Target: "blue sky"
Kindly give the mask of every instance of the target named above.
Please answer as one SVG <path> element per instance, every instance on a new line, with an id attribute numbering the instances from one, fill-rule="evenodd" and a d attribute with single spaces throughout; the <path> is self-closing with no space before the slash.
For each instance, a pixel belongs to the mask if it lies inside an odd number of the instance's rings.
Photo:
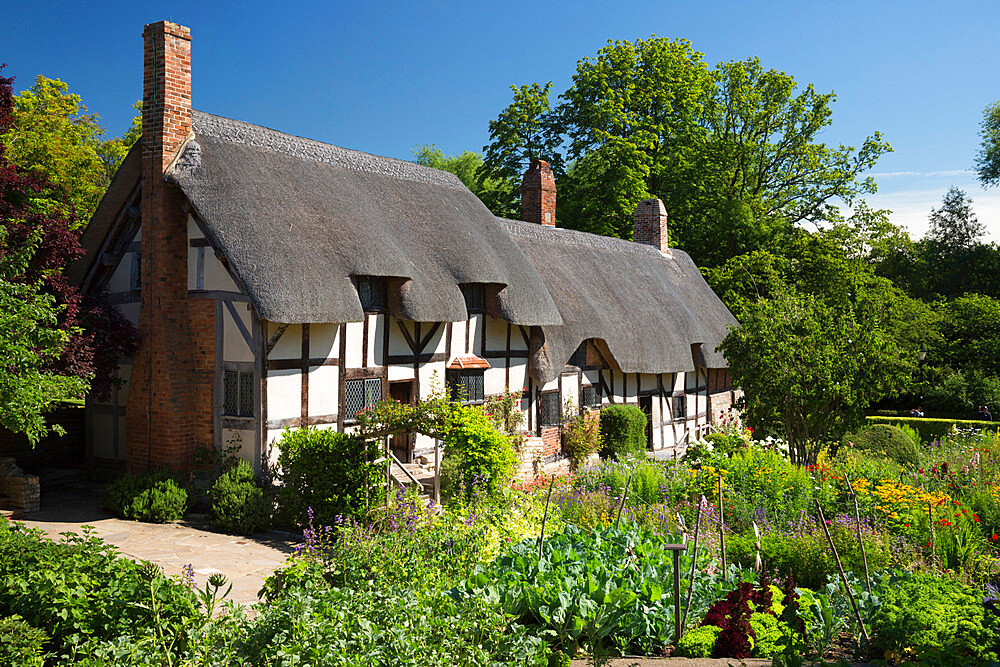
<path id="1" fill-rule="evenodd" d="M 165 18 L 192 28 L 193 104 L 197 108 L 348 147 L 410 160 L 412 146 L 433 142 L 447 153 L 481 149 L 488 139 L 488 124 L 510 100 L 509 84 L 552 81 L 564 91 L 579 59 L 592 55 L 608 40 L 658 36 L 689 39 L 710 63 L 759 56 L 765 64 L 839 96 L 825 141 L 855 145 L 879 129 L 896 149 L 873 170 L 881 188 L 871 203 L 894 210 L 894 219 L 919 236 L 926 227 L 926 216 L 951 184 L 966 189 L 994 239 L 1000 240 L 1000 189 L 980 189 L 971 172 L 983 108 L 1000 97 L 1000 1 L 906 2 L 693 2 L 399 2 L 130 2 L 34 2 L 5 7 L 0 25 L 0 58 L 20 91 L 39 74 L 64 79 L 102 119 L 110 132 L 121 133 L 132 115 L 131 105 L 141 96 L 142 24 Z"/>

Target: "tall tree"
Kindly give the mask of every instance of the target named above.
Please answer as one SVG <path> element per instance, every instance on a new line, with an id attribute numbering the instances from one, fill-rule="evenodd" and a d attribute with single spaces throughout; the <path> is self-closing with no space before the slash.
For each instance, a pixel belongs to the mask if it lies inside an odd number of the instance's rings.
<path id="1" fill-rule="evenodd" d="M 492 177 L 479 178 L 479 172 L 483 163 L 482 154 L 472 151 L 466 151 L 449 157 L 433 144 L 419 146 L 412 149 L 416 163 L 454 173 L 481 201 L 497 215 L 515 218 L 519 216 L 518 183 L 511 179 L 500 180 Z"/>
<path id="2" fill-rule="evenodd" d="M 981 143 L 977 154 L 975 167 L 980 181 L 984 186 L 995 186 L 1000 184 L 1000 101 L 996 101 L 985 109 L 980 128 Z"/>
<path id="3" fill-rule="evenodd" d="M 486 147 L 482 174 L 512 174 L 512 155 L 522 158 L 528 151 L 520 128 L 525 122 L 543 137 L 532 141 L 547 146 L 547 157 L 558 165 L 559 224 L 594 232 L 631 238 L 633 209 L 639 200 L 654 195 L 664 200 L 671 215 L 671 243 L 689 251 L 700 264 L 713 266 L 789 234 L 797 223 L 841 219 L 835 201 L 851 202 L 875 189 L 874 181 L 860 177 L 890 147 L 876 132 L 859 147 L 829 146 L 819 141 L 820 131 L 831 123 L 834 94 L 818 94 L 811 85 L 800 91 L 791 75 L 764 68 L 756 58 L 709 67 L 687 41 L 652 37 L 646 40 L 610 42 L 593 57 L 579 61 L 572 86 L 560 96 L 561 103 L 549 111 L 547 86 L 522 86 L 511 105 L 490 125 L 492 143 Z"/>
<path id="4" fill-rule="evenodd" d="M 955 253 L 971 249 L 980 241 L 985 233 L 985 227 L 978 219 L 972 209 L 972 199 L 961 189 L 952 185 L 944 196 L 942 206 L 931 211 L 929 218 L 930 223 L 927 238 L 942 247 L 944 252 Z"/>
<path id="5" fill-rule="evenodd" d="M 78 253 L 71 243 L 75 238 L 65 217 L 46 215 L 36 211 L 32 201 L 44 191 L 44 183 L 9 160 L 6 146 L 0 141 L 0 288 L 0 349 L 4 350 L 0 364 L 0 424 L 9 429 L 25 433 L 33 445 L 48 432 L 43 415 L 55 403 L 82 395 L 87 386 L 86 378 L 76 374 L 56 371 L 52 367 L 78 330 L 66 324 L 66 311 L 76 309 L 75 301 L 66 302 L 67 291 L 59 276 L 60 267 L 51 265 L 58 254 L 74 256 Z M 0 76 L 0 134 L 12 125 L 13 105 L 11 79 Z M 64 298 L 61 305 L 53 292 Z"/>

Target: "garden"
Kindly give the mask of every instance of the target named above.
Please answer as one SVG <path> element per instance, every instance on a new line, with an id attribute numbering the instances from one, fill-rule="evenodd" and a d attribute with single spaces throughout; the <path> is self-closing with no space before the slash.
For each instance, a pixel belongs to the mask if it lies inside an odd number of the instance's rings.
<path id="1" fill-rule="evenodd" d="M 248 609 L 226 601 L 227 580 L 219 574 L 197 589 L 190 572 L 176 580 L 151 565 L 133 562 L 87 532 L 53 541 L 16 523 L 0 522 L 0 661 L 4 664 L 169 665 L 564 665 L 579 657 L 598 665 L 615 656 L 762 657 L 781 665 L 850 662 L 989 665 L 1000 652 L 1000 603 L 996 575 L 1000 526 L 1000 435 L 990 430 L 943 430 L 929 442 L 908 424 L 875 423 L 823 448 L 812 465 L 793 465 L 781 439 L 755 439 L 732 412 L 719 417 L 717 431 L 691 445 L 679 461 L 649 458 L 636 407 L 608 406 L 601 418 L 573 417 L 565 432 L 573 471 L 524 483 L 513 478 L 516 445 L 505 410 L 472 408 L 438 397 L 414 406 L 382 403 L 364 417 L 359 435 L 310 428 L 286 433 L 272 485 L 224 451 L 204 462 L 214 481 L 199 485 L 164 474 L 125 477 L 109 487 L 106 505 L 121 516 L 147 521 L 171 521 L 199 502 L 208 507 L 219 529 L 244 535 L 272 525 L 301 530 L 302 545 L 262 586 L 259 603 Z M 437 431 L 445 442 L 445 501 L 439 507 L 402 488 L 386 492 L 379 445 L 363 433 L 384 431 L 389 423 Z"/>

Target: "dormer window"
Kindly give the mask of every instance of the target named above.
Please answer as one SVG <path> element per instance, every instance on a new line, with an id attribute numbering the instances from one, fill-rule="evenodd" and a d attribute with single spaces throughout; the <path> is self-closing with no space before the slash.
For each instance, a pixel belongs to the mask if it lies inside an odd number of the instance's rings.
<path id="1" fill-rule="evenodd" d="M 380 312 L 385 310 L 387 302 L 387 295 L 386 282 L 383 277 L 375 276 L 357 276 L 355 279 L 359 297 L 362 307 L 365 312 Z"/>
<path id="2" fill-rule="evenodd" d="M 485 308 L 485 294 L 484 285 L 479 283 L 467 283 L 459 286 L 463 294 L 465 301 L 468 313 L 472 314 L 477 313 L 482 313 Z"/>

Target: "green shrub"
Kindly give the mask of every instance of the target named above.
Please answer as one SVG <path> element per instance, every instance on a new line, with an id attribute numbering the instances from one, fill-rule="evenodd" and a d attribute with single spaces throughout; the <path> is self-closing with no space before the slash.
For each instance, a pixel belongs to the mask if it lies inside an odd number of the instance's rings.
<path id="1" fill-rule="evenodd" d="M 854 447 L 862 451 L 880 454 L 904 466 L 916 467 L 919 459 L 919 454 L 916 443 L 905 433 L 896 427 L 885 424 L 876 424 L 854 434 L 845 437 L 845 441 L 850 441 Z"/>
<path id="2" fill-rule="evenodd" d="M 373 463 L 380 455 L 378 443 L 330 429 L 304 428 L 285 431 L 279 444 L 278 477 L 281 483 L 278 492 L 279 517 L 285 525 L 304 525 L 307 521 L 307 510 L 312 508 L 317 525 L 332 525 L 337 515 L 364 516 L 369 502 L 374 502 L 384 491 L 384 466 Z"/>
<path id="3" fill-rule="evenodd" d="M 753 646 L 752 657 L 772 658 L 780 654 L 784 644 L 781 639 L 790 633 L 790 629 L 774 615 L 761 612 L 755 612 L 750 615 L 749 623 L 754 632 L 756 639 Z"/>
<path id="4" fill-rule="evenodd" d="M 982 661 L 997 660 L 998 618 L 985 611 L 980 592 L 950 578 L 934 574 L 920 574 L 892 583 L 877 590 L 881 603 L 871 620 L 874 644 L 883 651 L 893 651 L 901 655 L 906 651 L 917 659 L 933 658 L 946 659 L 952 664 L 969 664 L 970 659 Z"/>
<path id="5" fill-rule="evenodd" d="M 599 420 L 595 414 L 586 412 L 580 415 L 573 402 L 567 402 L 562 415 L 573 415 L 563 423 L 562 440 L 563 449 L 569 459 L 571 470 L 576 471 L 594 454 L 599 450 L 601 442 Z"/>
<path id="6" fill-rule="evenodd" d="M 741 437 L 737 435 L 729 435 L 722 433 L 710 433 L 704 437 L 704 440 L 711 444 L 713 449 L 713 454 L 720 454 L 731 455 L 736 452 L 747 447 L 747 442 Z"/>
<path id="7" fill-rule="evenodd" d="M 105 508 L 122 518 L 157 523 L 163 523 L 183 518 L 188 502 L 187 490 L 181 487 L 169 472 L 157 471 L 152 473 L 134 474 L 127 474 L 110 484 L 105 494 L 104 503 Z"/>
<path id="8" fill-rule="evenodd" d="M 464 482 L 468 494 L 472 494 L 481 489 L 491 496 L 508 487 L 513 478 L 517 457 L 509 438 L 495 429 L 485 414 L 477 408 L 461 406 L 455 409 L 452 415 L 449 432 L 445 440 L 446 460 L 450 455 L 459 480 Z"/>
<path id="9" fill-rule="evenodd" d="M 615 404 L 602 407 L 600 419 L 601 447 L 600 454 L 602 458 L 615 457 L 630 454 L 641 454 L 646 451 L 647 441 L 646 429 L 647 421 L 645 413 L 636 405 Z"/>
<path id="10" fill-rule="evenodd" d="M 241 460 L 233 467 L 221 475 L 209 491 L 213 520 L 216 525 L 226 531 L 244 535 L 248 535 L 268 527 L 271 519 L 272 505 L 270 496 L 260 485 L 252 467 L 248 462 Z"/>
<path id="11" fill-rule="evenodd" d="M 198 617 L 199 609 L 196 595 L 192 590 L 165 577 L 159 568 L 119 557 L 114 548 L 95 537 L 68 535 L 60 543 L 49 539 L 40 531 L 0 519 L 0 616 L 17 614 L 32 626 L 45 629 L 52 639 L 52 648 L 60 655 L 75 654 L 75 660 L 81 657 L 78 648 L 86 639 L 109 640 L 123 635 L 146 636 L 161 632 L 165 643 L 177 645 L 183 642 L 193 619 Z"/>
<path id="12" fill-rule="evenodd" d="M 964 429 L 981 429 L 1000 430 L 1000 425 L 996 422 L 990 422 L 974 420 L 924 418 L 874 416 L 876 417 L 867 417 L 868 424 L 908 425 L 916 431 L 923 442 L 929 442 L 943 438 L 951 432 L 953 427 Z"/>
<path id="13" fill-rule="evenodd" d="M 711 658 L 713 654 L 713 649 L 716 641 L 722 630 L 719 626 L 707 625 L 695 628 L 685 633 L 678 643 L 675 655 L 682 657 L 697 658 Z"/>
<path id="14" fill-rule="evenodd" d="M 15 615 L 7 617 L 0 618 L 0 664 L 14 666 L 30 666 L 43 664 L 43 646 L 50 639 L 45 632 L 25 622 L 20 616 Z"/>

